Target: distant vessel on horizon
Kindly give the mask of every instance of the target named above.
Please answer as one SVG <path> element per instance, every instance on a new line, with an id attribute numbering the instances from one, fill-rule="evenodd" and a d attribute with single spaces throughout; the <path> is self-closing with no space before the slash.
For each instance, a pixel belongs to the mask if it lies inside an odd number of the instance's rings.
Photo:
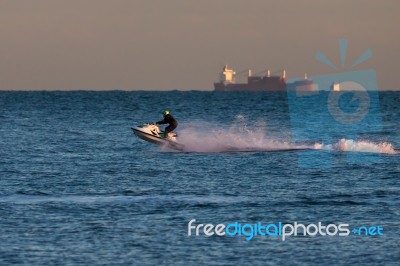
<path id="1" fill-rule="evenodd" d="M 274 73 L 281 73 L 281 75 L 271 75 L 271 70 L 265 70 L 265 75 L 261 76 L 256 75 L 252 77 L 252 73 L 250 69 L 237 73 L 233 70 L 229 69 L 227 65 L 225 65 L 222 70 L 220 74 L 220 78 L 219 82 L 214 82 L 214 90 L 217 91 L 235 92 L 236 91 L 248 91 L 255 92 L 259 91 L 280 92 L 285 92 L 288 90 L 309 91 L 313 91 L 313 81 L 308 78 L 306 73 L 304 79 L 300 80 L 290 83 L 286 84 L 286 72 L 285 68 Z M 245 72 L 246 71 L 248 72 L 247 77 L 247 83 L 236 83 L 236 76 Z"/>
<path id="2" fill-rule="evenodd" d="M 298 92 L 311 92 L 317 90 L 317 88 L 314 83 L 313 80 L 308 78 L 307 73 L 305 73 L 304 79 L 300 79 L 287 84 L 287 90 L 294 90 Z"/>
<path id="3" fill-rule="evenodd" d="M 237 73 L 233 70 L 229 69 L 227 65 L 225 65 L 222 70 L 220 74 L 220 81 L 214 83 L 214 87 L 215 91 L 263 91 L 286 92 L 286 71 L 282 70 L 282 76 L 271 76 L 270 70 L 267 70 L 265 76 L 252 76 L 251 70 L 248 69 L 247 83 L 236 83 L 235 77 L 244 71 Z"/>

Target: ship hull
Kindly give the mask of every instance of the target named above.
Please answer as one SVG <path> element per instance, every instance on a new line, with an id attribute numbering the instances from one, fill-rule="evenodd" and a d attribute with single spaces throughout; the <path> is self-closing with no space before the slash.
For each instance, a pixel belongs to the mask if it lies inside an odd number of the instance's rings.
<path id="1" fill-rule="evenodd" d="M 214 87 L 215 91 L 256 91 L 254 92 L 261 91 L 286 92 L 286 84 L 285 80 L 280 77 L 249 77 L 248 83 L 233 83 L 225 84 L 221 82 L 214 83 Z"/>

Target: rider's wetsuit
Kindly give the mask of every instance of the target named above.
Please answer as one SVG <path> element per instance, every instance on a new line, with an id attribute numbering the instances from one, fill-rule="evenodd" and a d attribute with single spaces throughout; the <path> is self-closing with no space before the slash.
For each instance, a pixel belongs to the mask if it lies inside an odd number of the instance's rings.
<path id="1" fill-rule="evenodd" d="M 176 121 L 172 115 L 168 114 L 166 115 L 165 115 L 163 120 L 156 122 L 156 124 L 169 124 L 165 129 L 165 138 L 169 137 L 168 136 L 168 133 L 173 131 L 178 125 L 177 121 Z"/>

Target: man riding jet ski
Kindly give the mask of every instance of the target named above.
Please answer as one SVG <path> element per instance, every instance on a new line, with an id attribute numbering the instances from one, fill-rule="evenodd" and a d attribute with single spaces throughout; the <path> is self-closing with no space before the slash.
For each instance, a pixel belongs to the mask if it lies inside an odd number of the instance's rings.
<path id="1" fill-rule="evenodd" d="M 164 118 L 163 120 L 153 123 L 146 124 L 132 127 L 133 133 L 140 138 L 146 141 L 156 144 L 160 145 L 164 145 L 173 149 L 178 150 L 183 150 L 185 146 L 177 142 L 177 134 L 171 131 L 177 127 L 178 123 L 169 112 L 167 109 L 163 111 Z M 159 129 L 158 124 L 170 124 L 166 128 L 164 132 Z"/>
<path id="2" fill-rule="evenodd" d="M 164 119 L 155 123 L 155 125 L 166 124 L 170 124 L 165 128 L 164 133 L 164 138 L 168 138 L 169 137 L 169 133 L 173 131 L 173 130 L 177 128 L 178 124 L 176 120 L 170 113 L 168 110 L 164 110 L 163 113 Z"/>

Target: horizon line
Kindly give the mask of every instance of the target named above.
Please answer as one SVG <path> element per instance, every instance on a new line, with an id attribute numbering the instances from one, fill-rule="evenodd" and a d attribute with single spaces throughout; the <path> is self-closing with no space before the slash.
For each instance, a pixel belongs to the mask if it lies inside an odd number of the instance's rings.
<path id="1" fill-rule="evenodd" d="M 114 91 L 135 92 L 172 92 L 176 91 L 183 92 L 194 92 L 192 91 L 201 92 L 214 92 L 214 89 L 181 89 L 183 88 L 175 89 L 123 89 L 119 88 L 113 89 L 77 89 L 74 88 L 70 89 L 0 89 L 0 92 L 73 92 L 84 91 L 91 92 L 89 91 L 98 92 L 110 92 Z M 253 93 L 262 92 L 281 93 L 282 92 L 270 91 L 237 91 L 239 92 L 249 92 Z M 396 92 L 400 91 L 400 88 L 396 89 L 378 89 L 378 91 L 391 91 Z M 236 92 L 236 91 L 220 91 L 225 93 Z M 323 91 L 331 91 L 329 90 L 320 90 Z M 371 91 L 376 91 L 374 90 L 368 90 Z"/>

